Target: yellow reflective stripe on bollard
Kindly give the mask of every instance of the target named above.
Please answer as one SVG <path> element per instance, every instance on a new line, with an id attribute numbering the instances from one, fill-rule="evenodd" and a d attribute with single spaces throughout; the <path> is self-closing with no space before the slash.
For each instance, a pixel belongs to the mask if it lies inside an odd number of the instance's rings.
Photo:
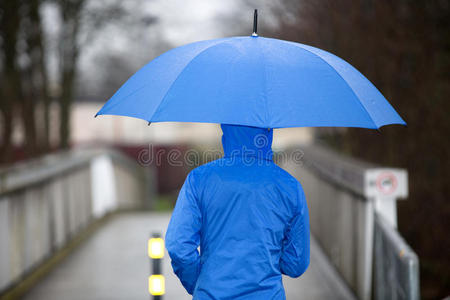
<path id="1" fill-rule="evenodd" d="M 163 295 L 165 292 L 165 280 L 163 275 L 151 275 L 149 278 L 149 293 L 152 295 Z"/>
<path id="2" fill-rule="evenodd" d="M 148 241 L 148 255 L 150 258 L 157 259 L 163 258 L 164 254 L 164 240 L 161 238 L 150 238 Z"/>

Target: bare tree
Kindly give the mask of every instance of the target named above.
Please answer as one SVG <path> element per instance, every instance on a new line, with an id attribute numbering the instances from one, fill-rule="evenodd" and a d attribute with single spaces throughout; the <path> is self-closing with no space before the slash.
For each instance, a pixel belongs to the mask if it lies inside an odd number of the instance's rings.
<path id="1" fill-rule="evenodd" d="M 22 2 L 21 29 L 21 35 L 23 39 L 25 47 L 19 54 L 26 62 L 22 63 L 21 72 L 22 91 L 21 104 L 21 118 L 23 125 L 25 136 L 25 151 L 29 157 L 36 155 L 40 152 L 49 147 L 48 140 L 48 106 L 49 100 L 47 90 L 47 73 L 44 56 L 43 35 L 39 10 L 42 0 L 31 0 Z M 43 124 L 36 120 L 44 120 Z M 37 109 L 41 103 L 42 109 Z M 38 117 L 38 113 L 44 115 Z"/>
<path id="2" fill-rule="evenodd" d="M 83 8 L 86 2 L 85 0 L 64 0 L 59 2 L 61 15 L 62 15 L 62 27 L 61 31 L 59 55 L 61 79 L 61 88 L 62 90 L 60 98 L 60 147 L 65 148 L 69 146 L 70 110 L 73 99 L 73 95 L 76 72 L 77 62 L 79 56 L 80 50 L 78 42 L 78 37 L 80 29 L 80 22 Z"/>
<path id="3" fill-rule="evenodd" d="M 27 158 L 50 150 L 50 130 L 49 109 L 51 101 L 50 92 L 56 99 L 59 106 L 59 148 L 68 148 L 70 139 L 70 113 L 75 94 L 79 59 L 83 50 L 90 45 L 96 34 L 107 25 L 122 22 L 127 14 L 122 1 L 100 0 L 93 1 L 85 0 L 9 0 L 0 2 L 0 104 L 0 162 L 12 162 L 14 151 L 12 143 L 13 124 L 20 119 L 24 135 L 23 149 Z M 54 20 L 58 25 L 57 36 L 50 39 L 43 27 L 43 19 L 42 8 L 44 4 L 53 5 L 59 12 L 60 16 L 59 20 Z M 139 18 L 131 16 L 125 20 L 136 29 L 142 25 L 147 26 L 155 23 L 157 18 L 140 13 Z M 55 59 L 58 63 L 55 74 L 50 72 L 47 58 L 51 55 L 56 55 Z M 125 63 L 121 73 L 127 73 Z M 118 78 L 124 78 L 119 74 L 113 74 Z M 50 86 L 60 87 L 50 90 Z"/>
<path id="4" fill-rule="evenodd" d="M 1 94 L 0 109 L 2 116 L 2 141 L 0 159 L 3 162 L 10 160 L 12 153 L 11 137 L 13 128 L 13 120 L 17 102 L 21 97 L 20 71 L 17 62 L 18 55 L 16 50 L 19 34 L 20 16 L 19 12 L 21 4 L 17 1 L 0 1 L 0 8 L 1 12 L 0 19 L 0 34 L 2 42 L 2 70 L 0 86 L 1 86 Z"/>
<path id="5" fill-rule="evenodd" d="M 42 22 L 40 12 L 40 7 L 44 0 L 29 0 L 29 37 L 28 54 L 30 62 L 30 71 L 31 81 L 30 86 L 32 90 L 31 96 L 38 102 L 42 104 L 42 115 L 43 124 L 36 123 L 35 125 L 37 132 L 36 138 L 38 142 L 37 144 L 41 151 L 46 151 L 50 149 L 49 128 L 50 130 L 49 112 L 50 98 L 48 92 L 48 76 L 47 65 L 45 57 L 44 35 L 42 26 Z"/>
<path id="6" fill-rule="evenodd" d="M 71 106 L 74 100 L 78 67 L 78 61 L 81 53 L 85 47 L 102 28 L 107 24 L 120 22 L 124 16 L 125 12 L 120 1 L 96 1 L 96 7 L 87 7 L 94 2 L 83 0 L 65 0 L 56 2 L 60 8 L 62 24 L 61 34 L 59 40 L 60 83 L 61 89 L 61 94 L 59 98 L 60 108 L 60 147 L 65 148 L 69 146 L 70 134 L 70 112 Z"/>

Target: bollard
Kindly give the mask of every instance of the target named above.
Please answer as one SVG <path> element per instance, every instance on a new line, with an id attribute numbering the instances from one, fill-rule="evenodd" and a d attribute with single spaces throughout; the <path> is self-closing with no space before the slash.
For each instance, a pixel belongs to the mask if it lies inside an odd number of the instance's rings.
<path id="1" fill-rule="evenodd" d="M 148 255 L 150 259 L 150 274 L 148 281 L 148 286 L 149 292 L 153 297 L 153 299 L 161 299 L 165 292 L 165 279 L 162 274 L 162 270 L 161 266 L 164 255 L 164 241 L 159 233 L 153 233 L 148 241 Z"/>

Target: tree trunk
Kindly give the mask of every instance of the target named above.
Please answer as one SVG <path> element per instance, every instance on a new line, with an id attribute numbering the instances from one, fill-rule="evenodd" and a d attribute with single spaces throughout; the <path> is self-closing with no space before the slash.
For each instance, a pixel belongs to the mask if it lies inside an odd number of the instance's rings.
<path id="1" fill-rule="evenodd" d="M 44 47 L 43 42 L 43 32 L 41 18 L 39 11 L 39 7 L 43 0 L 29 0 L 30 39 L 29 50 L 29 55 L 31 63 L 31 69 L 33 88 L 33 92 L 35 95 L 35 101 L 39 101 L 42 105 L 42 110 L 40 110 L 41 116 L 43 121 L 42 124 L 37 124 L 37 146 L 42 151 L 46 151 L 50 149 L 49 132 L 49 107 L 50 101 L 48 93 L 48 82 Z"/>
<path id="2" fill-rule="evenodd" d="M 3 117 L 3 126 L 1 152 L 0 162 L 11 162 L 12 154 L 12 146 L 11 142 L 12 130 L 12 124 L 14 116 L 15 107 L 14 103 L 20 99 L 20 76 L 17 64 L 17 54 L 16 49 L 18 37 L 20 21 L 20 13 L 19 15 L 20 3 L 17 1 L 0 1 L 0 9 L 3 12 L 0 17 L 0 33 L 3 43 L 3 72 L 0 84 L 2 92 L 1 95 L 0 107 Z"/>
<path id="3" fill-rule="evenodd" d="M 62 93 L 60 97 L 60 147 L 65 148 L 69 147 L 70 135 L 70 111 L 73 100 L 73 96 L 76 74 L 76 69 L 79 51 L 78 38 L 79 28 L 82 8 L 85 2 L 84 0 L 65 0 L 60 3 L 63 25 L 60 46 L 61 81 Z"/>
<path id="4" fill-rule="evenodd" d="M 69 147 L 70 135 L 70 114 L 73 95 L 73 90 L 75 74 L 75 70 L 73 69 L 68 71 L 63 74 L 62 87 L 62 94 L 60 98 L 60 118 L 61 122 L 60 127 L 60 147 L 65 148 Z"/>

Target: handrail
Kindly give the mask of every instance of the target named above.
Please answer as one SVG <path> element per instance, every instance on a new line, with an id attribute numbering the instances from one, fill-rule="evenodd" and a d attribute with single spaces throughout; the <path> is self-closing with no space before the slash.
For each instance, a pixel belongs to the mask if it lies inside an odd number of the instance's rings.
<path id="1" fill-rule="evenodd" d="M 302 150 L 303 154 L 301 163 L 290 161 L 284 162 L 284 167 L 300 180 L 303 186 L 308 201 L 311 229 L 317 240 L 345 280 L 360 299 L 371 299 L 373 287 L 372 277 L 374 260 L 374 243 L 375 219 L 376 215 L 381 216 L 386 225 L 396 232 L 397 222 L 397 214 L 396 203 L 397 199 L 407 198 L 408 192 L 408 179 L 406 170 L 395 168 L 386 168 L 345 156 L 322 145 L 314 144 L 296 147 L 295 151 Z M 410 276 L 418 276 L 416 272 Z"/>
<path id="2" fill-rule="evenodd" d="M 419 261 L 416 254 L 405 241 L 401 236 L 398 231 L 391 227 L 385 219 L 376 213 L 375 222 L 375 235 L 374 258 L 374 295 L 376 300 L 393 299 L 405 299 L 416 300 L 420 299 L 419 270 Z"/>
<path id="3" fill-rule="evenodd" d="M 408 190 L 407 173 L 404 169 L 382 167 L 347 156 L 320 145 L 314 144 L 315 145 L 303 146 L 305 153 L 304 158 L 306 166 L 315 172 L 318 176 L 322 176 L 328 181 L 334 183 L 355 193 L 364 197 L 363 199 L 388 196 L 392 198 L 403 199 L 408 196 Z M 394 176 L 396 181 L 395 186 L 395 190 L 389 191 L 389 194 L 385 194 L 385 191 L 379 189 L 377 185 L 378 176 L 389 171 Z"/>
<path id="4" fill-rule="evenodd" d="M 345 188 L 359 195 L 364 195 L 364 175 L 367 170 L 375 167 L 375 165 L 338 154 L 336 152 L 318 145 L 301 146 L 305 153 L 304 158 L 306 166 L 312 170 L 319 176 L 323 176 L 326 180 Z"/>
<path id="5" fill-rule="evenodd" d="M 96 156 L 103 155 L 107 155 L 123 166 L 132 169 L 136 169 L 136 162 L 129 158 L 112 149 L 102 148 L 76 148 L 76 149 L 49 154 L 42 157 L 28 161 L 18 163 L 13 166 L 0 169 L 0 195 L 9 193 L 38 184 L 42 182 L 84 166 L 89 163 Z"/>
<path id="6" fill-rule="evenodd" d="M 149 200 L 148 175 L 138 163 L 114 150 L 103 148 L 78 148 L 73 150 L 55 153 L 0 170 L 0 241 L 0 295 L 17 284 L 21 279 L 63 247 L 91 224 L 114 210 L 136 208 L 140 207 Z"/>

